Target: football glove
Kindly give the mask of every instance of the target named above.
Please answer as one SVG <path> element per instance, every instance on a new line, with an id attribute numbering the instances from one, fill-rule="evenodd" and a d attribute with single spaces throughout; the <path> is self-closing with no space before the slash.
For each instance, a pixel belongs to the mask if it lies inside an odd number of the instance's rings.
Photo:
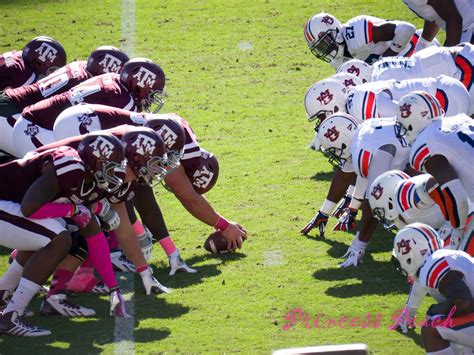
<path id="1" fill-rule="evenodd" d="M 355 220 L 357 216 L 358 210 L 349 208 L 348 208 L 346 209 L 345 209 L 338 222 L 333 229 L 333 230 L 338 231 L 347 231 L 354 230 L 356 227 Z"/>
<path id="2" fill-rule="evenodd" d="M 463 237 L 464 231 L 463 229 L 457 229 L 453 228 L 451 232 L 450 239 L 450 244 L 449 249 L 454 250 L 458 250 L 459 248 Z"/>
<path id="3" fill-rule="evenodd" d="M 150 295 L 153 293 L 167 293 L 171 292 L 171 289 L 164 286 L 155 278 L 151 269 L 152 268 L 147 268 L 147 269 L 141 272 L 140 273 L 141 278 L 145 289 L 146 295 Z"/>
<path id="4" fill-rule="evenodd" d="M 358 237 L 358 233 L 357 233 L 351 245 L 343 256 L 343 258 L 347 258 L 348 259 L 339 265 L 340 267 L 357 266 L 363 262 L 362 259 L 365 253 L 365 248 L 366 250 L 367 243 L 359 241 Z"/>
<path id="5" fill-rule="evenodd" d="M 96 214 L 100 221 L 101 227 L 104 231 L 109 231 L 117 229 L 120 223 L 120 218 L 117 212 L 111 207 L 109 202 L 105 199 L 100 201 L 102 207 L 100 211 Z"/>
<path id="6" fill-rule="evenodd" d="M 169 275 L 172 276 L 178 271 L 183 271 L 189 273 L 195 273 L 198 271 L 197 270 L 190 267 L 184 262 L 180 256 L 179 251 L 177 250 L 169 256 L 170 270 Z"/>
<path id="7" fill-rule="evenodd" d="M 414 320 L 418 309 L 406 306 L 403 310 L 396 322 L 402 333 L 404 334 L 408 333 L 408 331 L 415 329 L 415 325 Z"/>
<path id="8" fill-rule="evenodd" d="M 91 213 L 89 209 L 83 205 L 81 204 L 77 204 L 79 205 L 75 205 L 75 208 L 74 213 L 71 218 L 72 218 L 73 222 L 80 228 L 85 228 L 89 223 L 91 219 Z"/>
<path id="9" fill-rule="evenodd" d="M 326 225 L 328 221 L 329 216 L 324 213 L 320 211 L 311 219 L 313 220 L 309 221 L 303 229 L 300 230 L 301 234 L 306 235 L 314 228 L 317 227 L 319 228 L 319 232 L 321 237 L 324 237 L 324 233 Z"/>
<path id="10" fill-rule="evenodd" d="M 119 289 L 116 289 L 110 293 L 110 315 L 113 316 L 119 317 L 130 318 L 131 316 L 127 313 L 125 305 L 125 302 Z"/>
<path id="11" fill-rule="evenodd" d="M 144 233 L 138 236 L 139 243 L 144 257 L 147 262 L 152 258 L 153 241 L 153 237 L 151 233 L 148 228 L 144 225 Z"/>
<path id="12" fill-rule="evenodd" d="M 333 214 L 334 217 L 339 218 L 349 206 L 352 198 L 350 195 L 346 194 L 344 196 L 338 205 L 336 209 Z"/>

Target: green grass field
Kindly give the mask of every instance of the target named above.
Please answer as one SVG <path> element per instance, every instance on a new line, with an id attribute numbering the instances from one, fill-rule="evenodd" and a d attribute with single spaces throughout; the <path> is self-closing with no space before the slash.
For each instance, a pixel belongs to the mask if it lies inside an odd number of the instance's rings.
<path id="1" fill-rule="evenodd" d="M 180 274 L 172 278 L 168 276 L 168 262 L 159 245 L 155 246 L 153 264 L 160 282 L 175 289 L 170 295 L 150 297 L 144 295 L 140 279 L 136 276 L 134 353 L 214 352 L 268 353 L 277 348 L 363 342 L 375 353 L 422 353 L 419 329 L 411 338 L 389 330 L 392 313 L 403 306 L 409 286 L 395 272 L 388 259 L 393 237 L 379 229 L 361 267 L 341 270 L 338 265 L 352 239 L 351 234 L 329 231 L 325 238 L 300 236 L 299 231 L 322 204 L 332 175 L 331 168 L 322 155 L 305 148 L 313 136 L 312 126 L 306 121 L 303 100 L 306 89 L 316 81 L 332 74 L 331 67 L 311 56 L 301 32 L 307 18 L 322 10 L 333 13 L 342 21 L 362 13 L 390 19 L 404 19 L 421 26 L 421 22 L 399 1 L 384 0 L 256 1 L 163 1 L 141 0 L 136 2 L 136 55 L 150 57 L 162 65 L 168 77 L 165 112 L 177 112 L 190 122 L 205 148 L 215 153 L 221 164 L 220 180 L 208 198 L 220 213 L 243 224 L 249 232 L 249 239 L 240 252 L 220 257 L 209 256 L 201 246 L 212 229 L 191 218 L 171 194 L 159 188 L 156 193 L 174 239 L 187 262 L 200 270 L 196 275 Z M 86 58 L 95 47 L 107 44 L 120 46 L 125 39 L 121 37 L 121 1 L 50 1 L 2 0 L 0 4 L 0 52 L 22 48 L 30 38 L 40 34 L 49 35 L 63 42 L 70 60 Z M 0 337 L 0 354 L 27 353 L 119 353 L 114 342 L 114 320 L 108 316 L 108 298 L 86 295 L 75 298 L 78 303 L 97 309 L 97 319 L 33 318 L 31 322 L 54 331 L 51 336 L 34 339 Z M 307 312 L 313 320 L 321 313 L 320 327 L 307 329 L 303 321 L 285 331 L 285 315 L 297 306 Z M 367 313 L 381 317 L 380 325 L 340 328 L 327 321 L 356 318 L 367 319 Z M 6 269 L 8 252 L 2 248 L 0 270 Z M 30 307 L 38 313 L 40 304 L 37 298 Z M 430 301 L 426 299 L 418 314 L 423 315 Z M 327 226 L 331 227 L 337 222 L 333 218 Z"/>

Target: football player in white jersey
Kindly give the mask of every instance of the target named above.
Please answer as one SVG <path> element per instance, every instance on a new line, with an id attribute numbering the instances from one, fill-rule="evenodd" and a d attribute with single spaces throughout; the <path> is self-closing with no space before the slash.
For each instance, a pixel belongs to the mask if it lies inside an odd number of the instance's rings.
<path id="1" fill-rule="evenodd" d="M 468 43 L 464 43 L 454 47 L 429 47 L 415 54 L 409 58 L 385 58 L 373 64 L 372 81 L 391 80 L 389 79 L 401 80 L 413 78 L 419 78 L 436 77 L 443 74 L 447 76 L 455 78 L 462 82 L 470 94 L 470 112 L 474 112 L 474 45 Z"/>
<path id="2" fill-rule="evenodd" d="M 366 189 L 378 175 L 392 169 L 404 170 L 410 149 L 395 136 L 395 119 L 382 119 L 365 121 L 361 125 L 352 116 L 341 113 L 329 117 L 321 124 L 318 134 L 321 145 L 321 150 L 328 156 L 331 163 L 338 163 L 343 165 L 342 170 L 349 174 L 353 172 L 357 177 L 354 194 L 348 210 L 341 218 L 336 229 L 347 230 L 351 228 L 354 223 L 358 209 L 363 204 L 362 225 L 346 255 L 348 259 L 340 266 L 344 267 L 352 265 L 356 266 L 364 255 L 367 244 L 377 224 L 376 220 L 372 215 L 366 194 Z M 306 234 L 316 226 L 320 228 L 321 222 L 317 218 L 321 211 L 303 228 L 302 233 Z"/>
<path id="3" fill-rule="evenodd" d="M 427 312 L 427 321 L 422 328 L 422 337 L 424 346 L 428 354 L 454 354 L 453 349 L 450 343 L 455 343 L 466 347 L 472 351 L 474 347 L 474 314 L 473 309 L 474 301 L 473 297 L 474 291 L 474 258 L 463 251 L 441 249 L 441 242 L 436 232 L 426 225 L 416 223 L 407 226 L 398 232 L 394 240 L 394 248 L 392 253 L 398 262 L 398 270 L 403 274 L 410 277 L 419 282 L 421 294 L 428 292 L 436 298 L 440 303 L 431 305 Z"/>
<path id="4" fill-rule="evenodd" d="M 453 46 L 463 42 L 469 42 L 473 43 L 474 15 L 474 2 L 471 0 L 457 0 L 451 1 L 429 0 L 403 0 L 404 3 L 419 17 L 425 20 L 422 36 L 419 40 L 417 45 L 415 51 L 425 48 L 437 34 L 440 28 L 446 31 L 446 37 L 445 46 Z"/>
<path id="5" fill-rule="evenodd" d="M 472 173 L 472 164 L 474 156 L 474 125 L 468 115 L 462 114 L 451 117 L 445 117 L 436 98 L 428 93 L 421 91 L 416 91 L 401 98 L 397 115 L 397 136 L 408 141 L 411 146 L 409 163 L 415 170 L 431 174 L 439 185 L 439 189 L 433 191 L 432 197 L 442 209 L 443 213 L 450 222 L 453 228 L 451 239 L 451 249 L 457 249 L 461 242 L 462 232 L 468 218 L 469 200 L 474 202 L 474 177 Z"/>
<path id="6" fill-rule="evenodd" d="M 319 13 L 309 19 L 304 28 L 304 37 L 311 51 L 317 58 L 330 63 L 336 69 L 344 62 L 353 58 L 359 59 L 371 64 L 382 56 L 403 56 L 415 48 L 410 43 L 417 29 L 412 24 L 402 21 L 387 21 L 373 16 L 356 16 L 343 25 L 333 15 L 326 13 Z"/>

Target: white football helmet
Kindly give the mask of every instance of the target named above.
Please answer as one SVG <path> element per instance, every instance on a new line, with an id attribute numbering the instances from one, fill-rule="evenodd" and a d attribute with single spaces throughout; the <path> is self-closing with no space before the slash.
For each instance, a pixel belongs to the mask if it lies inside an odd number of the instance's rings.
<path id="1" fill-rule="evenodd" d="M 399 101 L 397 112 L 396 134 L 399 139 L 405 136 L 409 144 L 413 143 L 417 135 L 427 126 L 433 121 L 440 119 L 444 116 L 444 112 L 441 107 L 438 100 L 432 95 L 424 91 L 415 91 L 403 96 Z"/>
<path id="2" fill-rule="evenodd" d="M 400 181 L 409 179 L 409 176 L 404 172 L 397 170 L 390 170 L 377 177 L 372 183 L 369 189 L 369 196 L 368 200 L 374 216 L 377 218 L 386 229 L 390 230 L 395 227 L 395 221 L 399 218 L 399 214 L 396 208 L 395 193 L 396 187 Z"/>
<path id="3" fill-rule="evenodd" d="M 311 51 L 317 58 L 329 63 L 338 57 L 342 56 L 341 44 L 343 43 L 342 32 L 342 25 L 335 17 L 327 13 L 323 13 L 323 12 L 315 15 L 307 21 L 304 30 L 304 37 Z"/>
<path id="4" fill-rule="evenodd" d="M 425 224 L 419 223 L 412 223 L 401 229 L 397 234 L 394 240 L 394 248 L 392 252 L 392 259 L 398 271 L 404 275 L 418 279 L 417 273 L 423 262 L 426 257 L 435 251 L 442 248 L 442 243 L 437 232 L 431 227 Z"/>
<path id="5" fill-rule="evenodd" d="M 363 83 L 371 81 L 372 73 L 372 66 L 365 62 L 361 60 L 357 59 L 352 59 L 346 62 L 345 62 L 337 69 L 337 73 L 343 73 L 343 72 L 347 73 L 352 74 L 360 78 Z"/>
<path id="6" fill-rule="evenodd" d="M 358 122 L 350 115 L 343 113 L 338 113 L 329 117 L 321 123 L 318 133 L 318 137 L 322 151 L 329 159 L 329 163 L 335 166 L 339 166 L 344 162 L 351 159 L 350 147 L 354 137 L 355 137 L 358 126 Z"/>
<path id="7" fill-rule="evenodd" d="M 362 83 L 361 79 L 354 75 L 349 73 L 343 72 L 339 73 L 337 73 L 332 75 L 330 78 L 338 81 L 342 84 L 343 84 L 346 89 L 347 90 L 352 89 L 351 88 L 362 84 Z"/>
<path id="8" fill-rule="evenodd" d="M 337 112 L 346 112 L 345 106 L 347 97 L 347 91 L 344 85 L 333 79 L 325 79 L 320 81 L 319 81 L 313 85 L 307 90 L 304 101 L 308 119 L 311 122 L 316 120 L 315 130 L 318 131 L 321 122 L 329 116 Z"/>

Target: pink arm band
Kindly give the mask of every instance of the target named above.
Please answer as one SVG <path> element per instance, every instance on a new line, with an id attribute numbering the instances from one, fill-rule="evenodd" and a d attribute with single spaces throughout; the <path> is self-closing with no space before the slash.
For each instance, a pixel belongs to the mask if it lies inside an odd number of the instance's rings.
<path id="1" fill-rule="evenodd" d="M 55 218 L 64 217 L 70 217 L 74 214 L 75 208 L 74 204 L 67 204 L 50 202 L 45 204 L 30 216 L 28 218 L 37 219 Z"/>
<path id="2" fill-rule="evenodd" d="M 99 200 L 94 206 L 93 211 L 91 211 L 95 214 L 99 214 L 102 211 L 103 207 L 103 205 Z"/>
<path id="3" fill-rule="evenodd" d="M 229 225 L 229 223 L 225 218 L 221 217 L 220 216 L 216 224 L 214 225 L 215 229 L 222 231 L 226 230 Z"/>

